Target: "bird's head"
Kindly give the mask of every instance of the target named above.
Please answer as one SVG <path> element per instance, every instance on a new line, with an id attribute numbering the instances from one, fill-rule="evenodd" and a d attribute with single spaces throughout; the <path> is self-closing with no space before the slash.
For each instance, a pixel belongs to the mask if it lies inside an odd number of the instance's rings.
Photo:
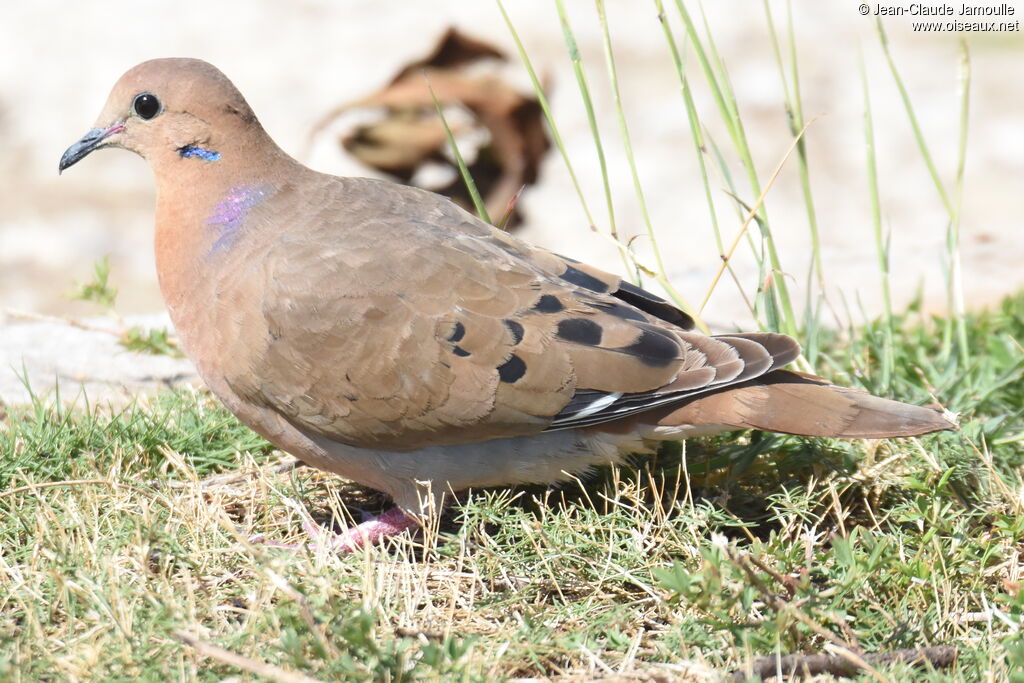
<path id="1" fill-rule="evenodd" d="M 246 143 L 262 142 L 266 136 L 248 104 L 230 80 L 215 67 L 200 59 L 152 59 L 133 67 L 117 81 L 94 127 L 64 152 L 58 165 L 61 172 L 96 150 L 106 147 L 118 147 L 138 153 L 156 169 L 177 164 L 214 164 L 232 155 L 238 155 Z"/>

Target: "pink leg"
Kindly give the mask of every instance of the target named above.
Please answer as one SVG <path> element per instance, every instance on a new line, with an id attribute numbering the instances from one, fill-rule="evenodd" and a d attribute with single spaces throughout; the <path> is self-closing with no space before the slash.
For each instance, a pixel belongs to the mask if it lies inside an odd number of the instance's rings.
<path id="1" fill-rule="evenodd" d="M 406 530 L 420 527 L 419 521 L 398 508 L 392 508 L 378 516 L 348 529 L 341 533 L 334 533 L 325 529 L 306 516 L 302 525 L 310 539 L 310 547 L 314 550 L 324 547 L 335 552 L 346 553 L 355 551 L 367 544 L 376 544 L 401 533 Z"/>
<path id="2" fill-rule="evenodd" d="M 420 522 L 397 507 L 388 510 L 376 517 L 348 529 L 341 533 L 334 533 L 323 528 L 307 516 L 303 523 L 303 527 L 310 539 L 310 547 L 315 550 L 324 547 L 336 552 L 344 553 L 356 551 L 368 544 L 377 544 L 406 530 L 420 527 Z"/>
<path id="3" fill-rule="evenodd" d="M 314 551 L 323 548 L 340 553 L 354 552 L 368 544 L 376 544 L 410 529 L 420 529 L 420 521 L 396 507 L 388 510 L 378 516 L 363 522 L 340 533 L 335 533 L 324 528 L 315 522 L 301 504 L 288 498 L 283 498 L 284 503 L 292 507 L 302 518 L 302 528 L 310 539 L 307 547 Z M 272 547 L 296 550 L 303 546 L 270 541 L 259 535 L 250 538 L 250 542 Z"/>

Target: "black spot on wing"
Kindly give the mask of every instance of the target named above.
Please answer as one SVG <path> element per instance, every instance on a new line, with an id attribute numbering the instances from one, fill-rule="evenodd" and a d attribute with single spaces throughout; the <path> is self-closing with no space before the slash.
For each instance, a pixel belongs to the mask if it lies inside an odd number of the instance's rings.
<path id="1" fill-rule="evenodd" d="M 542 313 L 556 313 L 562 311 L 564 307 L 560 300 L 555 295 L 545 294 L 547 295 L 542 295 L 534 305 L 532 310 Z"/>
<path id="2" fill-rule="evenodd" d="M 463 349 L 459 346 L 453 346 L 453 353 L 457 356 L 462 357 L 466 357 L 470 356 L 470 352 Z"/>
<path id="3" fill-rule="evenodd" d="M 572 266 L 567 266 L 566 271 L 559 276 L 563 280 L 592 291 L 600 293 L 604 293 L 608 291 L 609 287 L 604 282 Z"/>
<path id="4" fill-rule="evenodd" d="M 607 313 L 620 319 L 644 322 L 648 319 L 643 313 L 632 306 L 622 303 L 595 300 L 591 302 L 587 302 L 587 305 Z"/>
<path id="5" fill-rule="evenodd" d="M 652 326 L 643 325 L 641 335 L 638 340 L 631 345 L 623 348 L 622 350 L 636 357 L 647 366 L 654 367 L 664 367 L 679 359 L 681 350 L 679 344 L 671 334 Z"/>
<path id="6" fill-rule="evenodd" d="M 522 340 L 524 335 L 524 330 L 523 325 L 514 320 L 506 319 L 503 322 L 509 330 L 513 338 L 512 344 L 515 345 L 519 344 Z"/>
<path id="7" fill-rule="evenodd" d="M 664 299 L 638 287 L 626 281 L 621 281 L 618 289 L 611 295 L 641 310 L 665 321 L 676 325 L 684 329 L 691 329 L 695 326 L 693 319 L 688 315 Z"/>
<path id="8" fill-rule="evenodd" d="M 521 358 L 513 353 L 506 362 L 497 368 L 500 381 L 507 383 L 514 383 L 522 377 L 526 371 L 526 364 Z"/>
<path id="9" fill-rule="evenodd" d="M 636 298 L 651 302 L 666 304 L 669 302 L 661 297 L 639 287 L 626 280 L 621 280 L 616 295 L 624 294 Z M 620 296 L 620 298 L 625 298 L 625 296 Z"/>
<path id="10" fill-rule="evenodd" d="M 448 341 L 455 343 L 459 342 L 463 337 L 465 333 L 465 328 L 462 323 L 457 321 L 454 325 L 452 333 L 448 336 Z"/>
<path id="11" fill-rule="evenodd" d="M 566 341 L 592 346 L 598 346 L 601 342 L 603 332 L 602 327 L 597 323 L 591 320 L 583 318 L 569 318 L 558 322 L 557 329 L 557 336 Z"/>

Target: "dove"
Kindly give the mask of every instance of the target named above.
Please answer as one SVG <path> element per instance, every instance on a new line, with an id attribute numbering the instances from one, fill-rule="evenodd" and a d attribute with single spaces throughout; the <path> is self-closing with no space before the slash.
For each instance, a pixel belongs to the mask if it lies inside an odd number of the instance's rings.
<path id="1" fill-rule="evenodd" d="M 661 297 L 610 273 L 534 246 L 482 221 L 437 194 L 381 180 L 326 175 L 300 164 L 275 144 L 233 83 L 215 67 L 198 59 L 147 60 L 118 79 L 93 129 L 68 148 L 59 162 L 61 172 L 100 148 L 120 148 L 142 155 L 154 173 L 157 192 L 154 247 L 160 288 L 183 348 L 210 389 L 242 423 L 305 463 L 389 494 L 395 507 L 340 534 L 323 531 L 332 548 L 346 552 L 415 528 L 455 493 L 474 487 L 557 482 L 632 453 L 651 452 L 658 442 L 729 430 L 752 429 L 837 438 L 903 437 L 956 428 L 955 418 L 937 409 L 903 404 L 783 368 L 801 354 L 795 339 L 775 333 L 702 334 L 691 316 Z"/>

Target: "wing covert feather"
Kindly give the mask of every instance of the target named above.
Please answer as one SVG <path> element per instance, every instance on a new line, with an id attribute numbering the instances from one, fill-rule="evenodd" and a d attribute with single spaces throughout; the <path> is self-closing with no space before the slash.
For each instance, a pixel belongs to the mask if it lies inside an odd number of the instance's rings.
<path id="1" fill-rule="evenodd" d="M 257 268 L 263 279 L 266 332 L 250 378 L 237 380 L 236 392 L 271 407 L 296 424 L 349 445 L 397 450 L 526 434 L 612 419 L 747 376 L 752 368 L 765 372 L 776 354 L 755 339 L 714 338 L 687 331 L 693 322 L 663 299 L 599 270 L 528 245 L 480 221 L 433 194 L 363 179 L 344 179 L 337 221 L 319 216 L 278 240 Z M 775 343 L 789 356 L 796 343 Z M 372 210 L 359 191 L 374 193 Z"/>

